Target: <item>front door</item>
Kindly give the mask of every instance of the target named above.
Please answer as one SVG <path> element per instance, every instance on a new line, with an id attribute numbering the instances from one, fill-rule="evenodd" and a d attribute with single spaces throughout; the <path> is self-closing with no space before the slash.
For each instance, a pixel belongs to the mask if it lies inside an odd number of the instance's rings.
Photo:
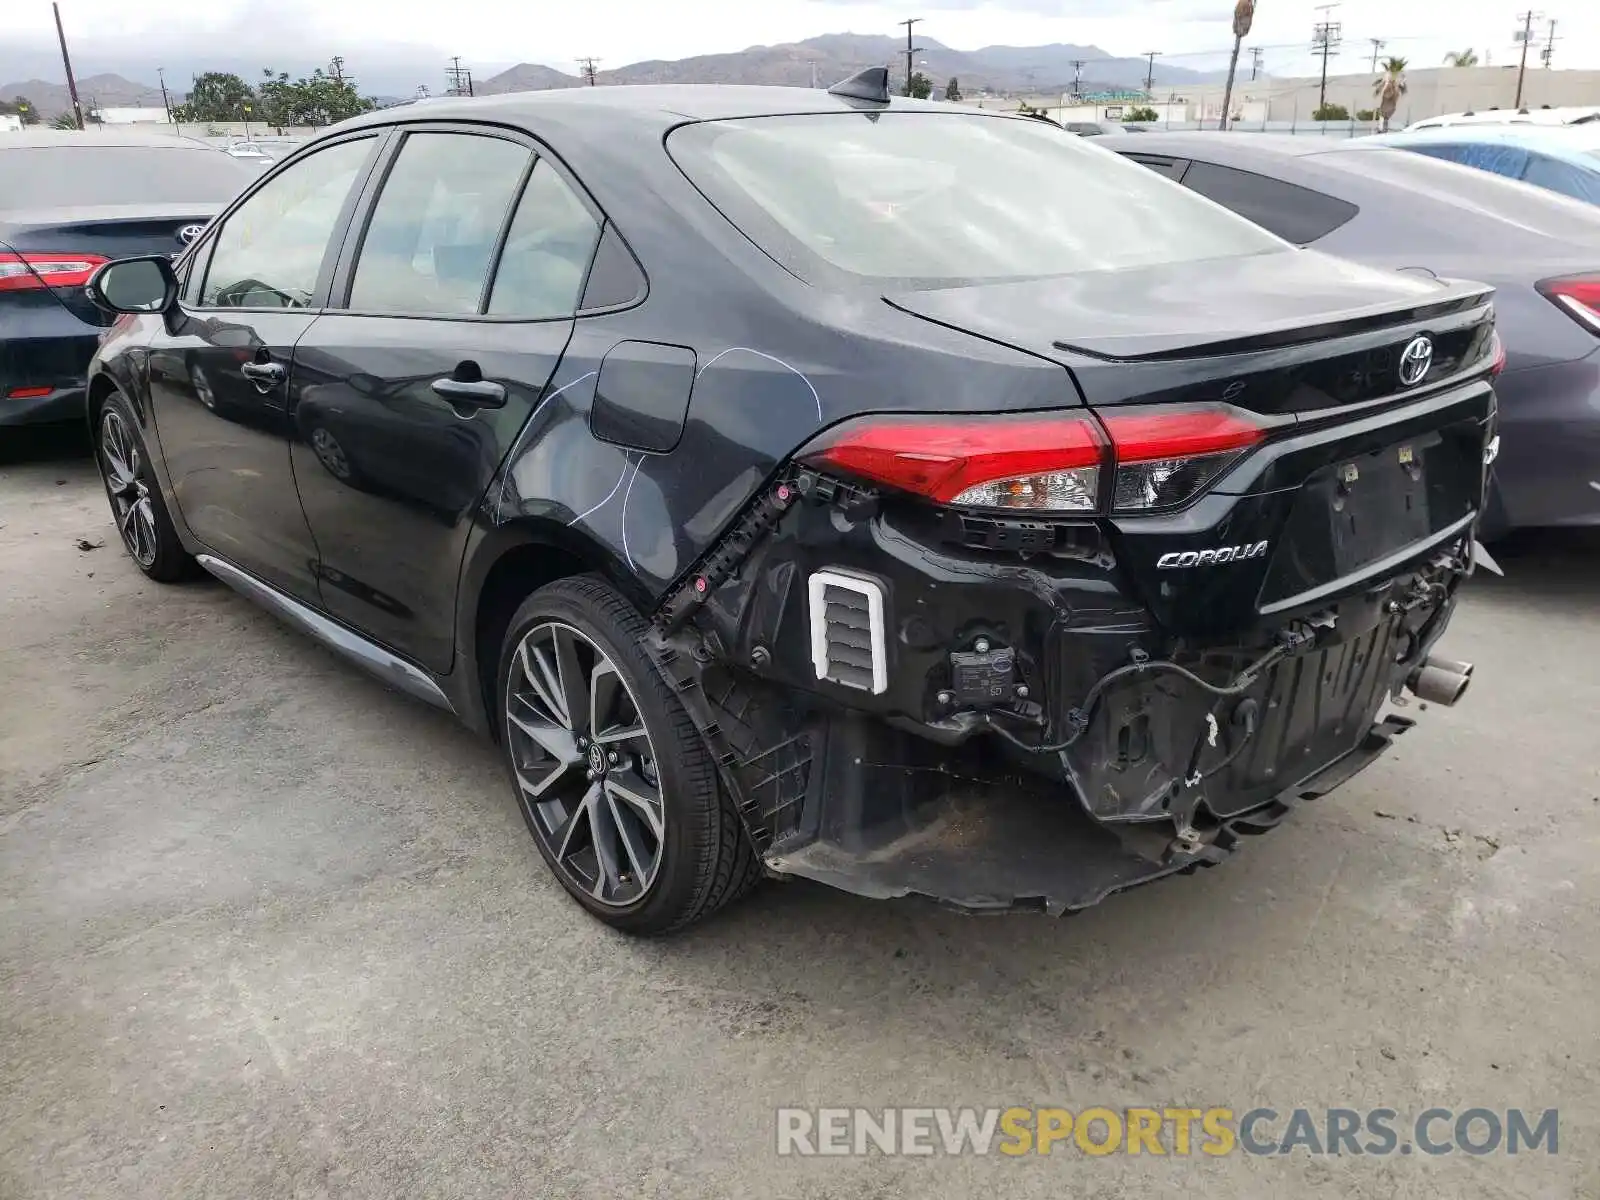
<path id="1" fill-rule="evenodd" d="M 453 663 L 456 587 L 474 510 L 540 400 L 566 346 L 600 224 L 559 171 L 525 142 L 497 132 L 456 126 L 411 130 L 395 145 L 361 245 L 334 283 L 334 297 L 346 298 L 343 311 L 331 309 L 306 332 L 296 351 L 293 458 L 300 496 L 321 555 L 321 599 L 326 611 L 420 664 L 443 674 Z"/>
<path id="2" fill-rule="evenodd" d="M 336 253 L 336 236 L 379 144 L 377 135 L 332 144 L 290 165 L 266 181 L 230 213 L 199 249 L 183 305 L 150 344 L 150 391 L 155 424 L 179 513 L 193 536 L 210 551 L 304 601 L 316 602 L 316 548 L 296 493 L 289 454 L 290 411 L 301 384 L 294 371 L 294 347 L 317 319 Z"/>

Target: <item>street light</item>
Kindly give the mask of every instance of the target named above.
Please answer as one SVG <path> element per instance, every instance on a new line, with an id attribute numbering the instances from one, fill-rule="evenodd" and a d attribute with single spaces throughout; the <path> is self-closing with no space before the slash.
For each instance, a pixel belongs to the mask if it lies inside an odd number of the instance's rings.
<path id="1" fill-rule="evenodd" d="M 248 102 L 242 102 L 242 108 L 245 128 L 244 133 L 244 138 L 247 143 L 250 139 L 250 115 L 252 108 Z"/>

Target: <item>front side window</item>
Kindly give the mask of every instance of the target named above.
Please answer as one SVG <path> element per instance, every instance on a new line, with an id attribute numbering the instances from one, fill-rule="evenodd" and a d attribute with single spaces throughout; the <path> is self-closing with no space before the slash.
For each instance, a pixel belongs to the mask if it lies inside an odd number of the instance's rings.
<path id="1" fill-rule="evenodd" d="M 365 167 L 376 139 L 363 138 L 332 145 L 296 162 L 265 183 L 228 217 L 215 239 L 200 303 L 203 307 L 304 308 L 313 303 L 321 266 L 349 193 Z"/>
<path id="2" fill-rule="evenodd" d="M 1132 162 L 1045 122 L 966 114 L 873 112 L 750 118 L 692 124 L 672 133 L 667 147 L 684 172 L 758 245 L 806 279 L 830 273 L 915 286 L 1049 276 L 1283 251 L 1283 242 Z"/>
<path id="3" fill-rule="evenodd" d="M 494 278 L 488 309 L 489 314 L 537 319 L 571 316 L 576 310 L 601 227 L 548 161 L 537 162 L 520 200 Z"/>
<path id="4" fill-rule="evenodd" d="M 408 135 L 378 197 L 356 263 L 348 307 L 359 312 L 471 315 L 479 313 L 496 243 L 531 157 L 529 149 L 502 138 L 461 133 L 419 132 Z"/>

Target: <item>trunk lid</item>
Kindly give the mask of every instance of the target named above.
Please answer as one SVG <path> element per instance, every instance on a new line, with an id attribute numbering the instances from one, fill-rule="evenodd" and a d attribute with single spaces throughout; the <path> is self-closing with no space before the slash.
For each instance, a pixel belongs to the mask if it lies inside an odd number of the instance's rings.
<path id="1" fill-rule="evenodd" d="M 1466 535 L 1483 500 L 1484 446 L 1492 432 L 1493 396 L 1486 382 L 1493 342 L 1491 290 L 1482 285 L 1363 267 L 1306 250 L 1233 259 L 896 294 L 888 302 L 914 315 L 1053 359 L 1067 367 L 1083 397 L 1113 431 L 1129 405 L 1227 405 L 1253 415 L 1267 431 L 1262 442 L 1227 464 L 1201 495 L 1170 510 L 1114 511 L 1106 522 L 1120 564 L 1159 622 L 1173 634 L 1210 638 L 1234 637 L 1398 577 L 1420 558 Z M 1407 352 L 1421 341 L 1429 352 L 1420 374 L 1405 366 Z"/>

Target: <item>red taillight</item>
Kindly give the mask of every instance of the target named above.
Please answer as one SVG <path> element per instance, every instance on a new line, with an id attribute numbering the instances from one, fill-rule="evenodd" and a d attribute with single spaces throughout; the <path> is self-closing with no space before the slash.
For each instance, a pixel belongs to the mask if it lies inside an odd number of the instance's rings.
<path id="1" fill-rule="evenodd" d="M 870 417 L 846 423 L 825 433 L 801 455 L 805 461 L 956 506 L 1046 512 L 1096 512 L 1104 509 L 1103 481 L 1109 469 L 1115 510 L 1135 511 L 1169 507 L 1188 501 L 1265 434 L 1263 428 L 1243 412 L 1223 406 L 1151 406 L 1098 414 L 997 416 L 984 418 Z"/>
<path id="2" fill-rule="evenodd" d="M 0 292 L 35 290 L 45 288 L 83 286 L 98 267 L 111 260 L 99 255 L 56 252 L 25 252 L 20 254 L 4 252 L 0 254 Z"/>
<path id="3" fill-rule="evenodd" d="M 1563 309 L 1592 332 L 1600 334 L 1600 277 L 1592 274 L 1541 280 L 1534 285 L 1540 293 Z"/>
<path id="4" fill-rule="evenodd" d="M 979 504 L 984 507 L 1012 507 L 1009 496 L 1044 501 L 1025 506 L 1071 510 L 1095 507 L 1097 477 L 1105 456 L 1104 440 L 1098 425 L 1087 415 L 949 418 L 927 417 L 874 417 L 846 423 L 827 433 L 806 453 L 806 460 L 945 503 Z M 1056 504 L 1033 492 L 1052 488 L 1048 476 L 1055 476 Z"/>
<path id="5" fill-rule="evenodd" d="M 1497 331 L 1492 331 L 1490 347 L 1491 356 L 1491 363 L 1489 371 L 1491 377 L 1496 377 L 1504 370 L 1507 360 L 1507 354 L 1505 346 Z"/>

